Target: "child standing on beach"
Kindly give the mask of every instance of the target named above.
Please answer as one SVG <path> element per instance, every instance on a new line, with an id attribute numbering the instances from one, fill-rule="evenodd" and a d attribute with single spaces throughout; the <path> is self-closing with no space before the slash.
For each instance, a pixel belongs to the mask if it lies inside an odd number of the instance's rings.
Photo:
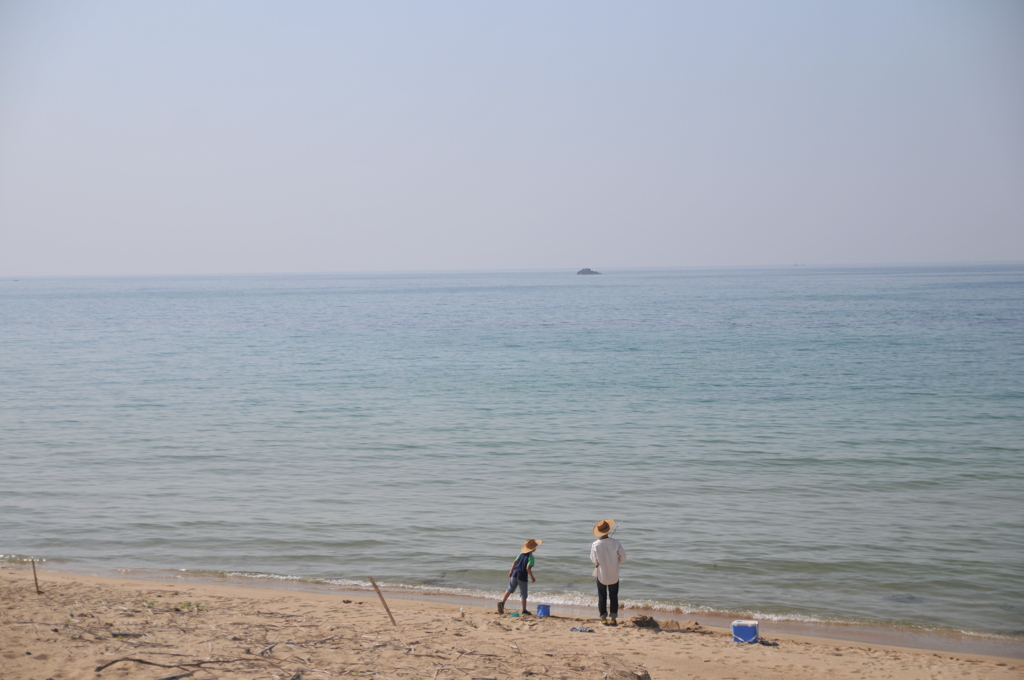
<path id="1" fill-rule="evenodd" d="M 520 554 L 512 564 L 509 574 L 509 585 L 503 597 L 497 604 L 498 614 L 504 614 L 504 606 L 512 593 L 518 589 L 520 593 L 522 606 L 522 614 L 527 615 L 532 614 L 527 609 L 528 587 L 527 577 L 532 582 L 536 582 L 532 572 L 532 568 L 535 562 L 533 553 L 543 541 L 530 538 L 523 545 Z"/>

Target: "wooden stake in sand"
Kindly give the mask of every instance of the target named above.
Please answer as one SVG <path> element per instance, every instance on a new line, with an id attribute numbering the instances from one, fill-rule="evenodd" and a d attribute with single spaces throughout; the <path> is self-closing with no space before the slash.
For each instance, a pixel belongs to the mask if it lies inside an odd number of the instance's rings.
<path id="1" fill-rule="evenodd" d="M 386 603 L 385 599 L 376 583 L 372 577 L 368 577 L 370 582 L 377 594 L 391 621 L 393 625 L 398 626 Z"/>
<path id="2" fill-rule="evenodd" d="M 32 564 L 33 575 L 37 594 L 42 594 L 38 584 L 38 580 L 36 572 L 35 563 L 35 559 L 31 560 Z"/>

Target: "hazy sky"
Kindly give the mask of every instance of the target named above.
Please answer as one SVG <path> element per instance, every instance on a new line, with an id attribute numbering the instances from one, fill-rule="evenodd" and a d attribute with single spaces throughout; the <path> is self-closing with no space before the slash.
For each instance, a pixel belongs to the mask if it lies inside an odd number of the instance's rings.
<path id="1" fill-rule="evenodd" d="M 159 274 L 749 265 L 1024 260 L 1024 1 L 792 2 L 210 2 L 31 2 L 0 2 L 0 275 Z"/>

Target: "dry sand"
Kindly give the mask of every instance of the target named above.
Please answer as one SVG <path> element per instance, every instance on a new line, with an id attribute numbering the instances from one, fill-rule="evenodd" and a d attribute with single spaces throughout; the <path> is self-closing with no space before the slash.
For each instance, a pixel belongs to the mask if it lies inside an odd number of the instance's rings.
<path id="1" fill-rule="evenodd" d="M 592 620 L 572 618 L 504 618 L 489 610 L 468 607 L 461 619 L 458 605 L 394 599 L 388 600 L 398 625 L 393 627 L 374 593 L 336 594 L 285 591 L 226 586 L 139 581 L 39 572 L 42 595 L 36 594 L 30 568 L 0 567 L 0 677 L 4 680 L 95 680 L 191 678 L 310 680 L 346 676 L 435 680 L 452 678 L 472 680 L 536 677 L 634 680 L 638 678 L 774 679 L 833 678 L 1024 678 L 1024 660 L 944 653 L 790 636 L 773 636 L 767 645 L 735 644 L 725 630 L 691 625 L 675 630 L 655 630 L 628 625 L 604 629 Z M 578 624 L 595 629 L 593 633 L 570 632 Z"/>

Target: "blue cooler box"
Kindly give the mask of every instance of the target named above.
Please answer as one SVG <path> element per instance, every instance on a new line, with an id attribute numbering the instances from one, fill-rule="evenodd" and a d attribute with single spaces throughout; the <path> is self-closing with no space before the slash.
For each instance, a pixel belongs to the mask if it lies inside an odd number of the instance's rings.
<path id="1" fill-rule="evenodd" d="M 758 621 L 746 620 L 737 620 L 732 622 L 731 627 L 734 642 L 751 643 L 757 643 L 759 639 L 759 626 Z"/>

